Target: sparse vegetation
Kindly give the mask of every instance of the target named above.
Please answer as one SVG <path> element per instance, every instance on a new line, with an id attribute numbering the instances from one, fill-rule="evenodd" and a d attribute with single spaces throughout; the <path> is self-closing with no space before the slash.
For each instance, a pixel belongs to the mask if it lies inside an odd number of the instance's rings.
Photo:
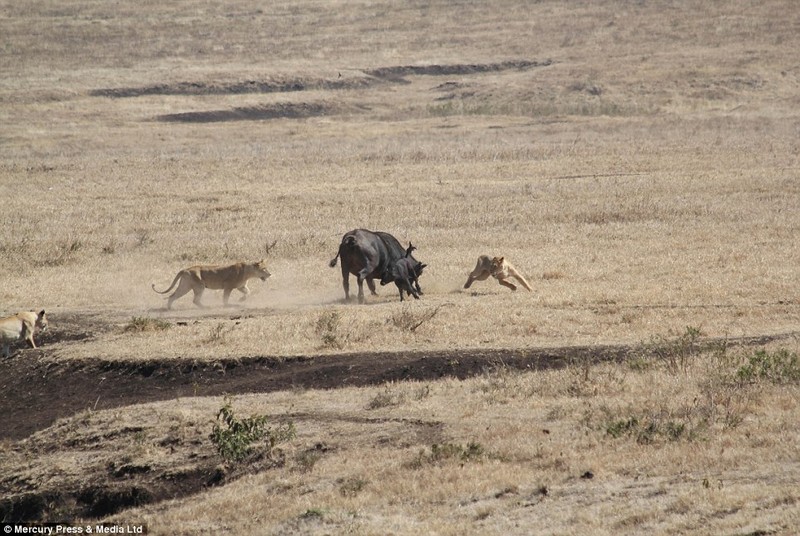
<path id="1" fill-rule="evenodd" d="M 697 439 L 699 432 L 707 426 L 706 421 L 693 422 L 691 418 L 678 418 L 660 413 L 647 415 L 633 416 L 608 422 L 605 428 L 607 434 L 615 439 L 624 436 L 633 437 L 639 444 L 651 444 L 660 439 L 667 441 L 688 440 Z"/>
<path id="2" fill-rule="evenodd" d="M 308 449 L 299 453 L 295 458 L 295 470 L 305 473 L 311 472 L 316 464 L 322 457 L 322 452 L 318 449 Z"/>
<path id="3" fill-rule="evenodd" d="M 405 400 L 403 395 L 392 390 L 391 386 L 387 384 L 384 389 L 384 390 L 375 395 L 369 402 L 366 407 L 366 409 L 371 410 L 394 406 L 401 404 Z"/>
<path id="4" fill-rule="evenodd" d="M 411 306 L 405 306 L 398 312 L 394 313 L 390 319 L 392 325 L 404 331 L 414 332 L 426 323 L 432 320 L 440 311 L 444 307 L 452 306 L 452 303 L 445 303 L 421 311 Z"/>
<path id="5" fill-rule="evenodd" d="M 479 443 L 471 441 L 465 445 L 450 443 L 435 443 L 431 445 L 429 449 L 422 449 L 415 458 L 406 464 L 406 467 L 413 469 L 421 469 L 426 466 L 431 465 L 435 465 L 452 461 L 462 463 L 479 461 L 484 459 L 486 453 L 483 446 Z"/>
<path id="6" fill-rule="evenodd" d="M 228 336 L 234 329 L 234 327 L 224 322 L 217 322 L 211 329 L 208 335 L 202 340 L 206 343 L 211 344 L 221 344 L 225 342 Z"/>
<path id="7" fill-rule="evenodd" d="M 743 383 L 754 382 L 764 380 L 774 383 L 800 383 L 800 360 L 797 353 L 782 349 L 771 352 L 762 349 L 756 351 L 748 356 L 745 361 L 736 371 L 736 379 Z"/>
<path id="8" fill-rule="evenodd" d="M 289 441 L 295 437 L 296 433 L 293 423 L 283 424 L 273 428 L 267 426 L 268 418 L 264 415 L 256 415 L 238 419 L 233 412 L 231 399 L 226 398 L 224 404 L 217 414 L 217 422 L 213 425 L 210 438 L 216 449 L 223 459 L 229 463 L 241 461 L 257 452 L 270 457 L 278 444 Z"/>
<path id="9" fill-rule="evenodd" d="M 134 332 L 138 333 L 142 332 L 159 331 L 163 331 L 168 329 L 172 326 L 170 323 L 164 320 L 150 317 L 133 317 L 128 324 L 124 326 L 123 331 L 128 332 Z"/>
<path id="10" fill-rule="evenodd" d="M 82 250 L 84 246 L 83 242 L 79 239 L 69 239 L 66 243 L 61 244 L 58 248 L 55 256 L 46 259 L 44 262 L 45 266 L 57 267 L 65 265 L 74 260 L 78 252 Z"/>
<path id="11" fill-rule="evenodd" d="M 323 348 L 341 349 L 345 346 L 348 336 L 340 331 L 341 321 L 341 312 L 334 310 L 330 310 L 321 312 L 315 324 L 315 330 L 321 339 Z"/>
<path id="12" fill-rule="evenodd" d="M 340 481 L 339 492 L 343 497 L 352 497 L 357 495 L 368 485 L 368 481 L 359 477 L 350 477 Z"/>
<path id="13" fill-rule="evenodd" d="M 691 364 L 691 360 L 697 356 L 700 350 L 699 339 L 702 335 L 701 329 L 697 327 L 687 326 L 681 335 L 674 337 L 654 336 L 649 343 L 645 344 L 645 352 L 652 355 L 668 370 L 673 373 L 686 372 Z"/>

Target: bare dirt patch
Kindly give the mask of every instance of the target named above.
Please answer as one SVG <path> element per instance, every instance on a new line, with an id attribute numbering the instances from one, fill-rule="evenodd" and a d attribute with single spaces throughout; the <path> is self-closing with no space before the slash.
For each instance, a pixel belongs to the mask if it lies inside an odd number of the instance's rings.
<path id="1" fill-rule="evenodd" d="M 533 349 L 512 352 L 500 350 L 459 350 L 434 352 L 358 353 L 335 355 L 281 357 L 259 356 L 205 363 L 191 361 L 155 360 L 137 363 L 124 363 L 99 360 L 82 363 L 60 363 L 20 357 L 4 361 L 0 366 L 4 380 L 0 397 L 0 406 L 7 408 L 0 415 L 0 438 L 19 439 L 51 424 L 56 420 L 86 409 L 99 410 L 180 397 L 266 392 L 300 388 L 309 389 L 331 389 L 339 387 L 376 385 L 399 380 L 421 381 L 452 377 L 464 379 L 501 365 L 514 369 L 536 369 L 562 367 L 571 360 L 586 359 L 597 361 L 623 358 L 633 350 L 630 346 L 572 347 L 552 349 Z"/>
<path id="2" fill-rule="evenodd" d="M 516 370 L 540 370 L 563 367 L 568 364 L 619 361 L 644 352 L 640 345 L 609 345 L 605 346 L 569 346 L 554 348 L 501 349 L 355 353 L 283 357 L 269 356 L 253 356 L 222 360 L 211 363 L 188 360 L 151 360 L 133 363 L 98 359 L 89 361 L 61 363 L 33 358 L 34 351 L 0 362 L 0 375 L 3 379 L 0 390 L 0 439 L 18 440 L 48 426 L 56 420 L 87 409 L 98 410 L 182 397 L 268 392 L 296 389 L 332 389 L 348 386 L 366 386 L 398 381 L 427 381 L 450 377 L 464 379 L 501 367 Z M 731 339 L 709 339 L 702 343 L 709 346 L 721 344 L 748 346 L 759 345 L 793 336 L 793 334 Z M 62 338 L 86 336 L 79 331 L 73 336 L 66 334 Z"/>
<path id="3" fill-rule="evenodd" d="M 270 105 L 242 107 L 224 110 L 216 110 L 196 112 L 188 112 L 159 115 L 156 120 L 166 122 L 203 123 L 274 119 L 283 118 L 298 119 L 328 115 L 338 112 L 339 107 L 321 103 L 278 103 Z"/>
<path id="4" fill-rule="evenodd" d="M 327 79 L 294 78 L 286 80 L 277 81 L 259 80 L 249 80 L 226 83 L 214 82 L 180 82 L 172 84 L 161 84 L 139 87 L 107 88 L 93 90 L 89 92 L 90 97 L 127 98 L 155 95 L 182 95 L 186 96 L 209 95 L 231 95 L 261 93 L 265 94 L 274 93 L 286 93 L 322 89 L 326 90 L 353 89 L 365 86 L 375 82 L 365 78 Z"/>
<path id="5" fill-rule="evenodd" d="M 157 84 L 139 87 L 101 88 L 89 91 L 89 95 L 95 97 L 120 98 L 129 98 L 153 95 L 180 95 L 185 96 L 208 95 L 224 95 L 284 93 L 317 90 L 337 90 L 356 89 L 389 83 L 401 83 L 404 76 L 415 75 L 441 76 L 464 75 L 512 70 L 524 70 L 552 65 L 552 59 L 543 61 L 519 60 L 491 63 L 391 66 L 368 70 L 356 70 L 356 76 L 342 76 L 340 72 L 337 78 L 292 77 L 285 79 L 259 80 L 255 79 L 230 82 L 208 82 L 188 81 L 169 84 Z"/>
<path id="6" fill-rule="evenodd" d="M 373 77 L 400 82 L 404 76 L 418 75 L 435 76 L 443 76 L 466 75 L 514 70 L 518 71 L 553 65 L 552 59 L 542 61 L 522 60 L 514 60 L 494 63 L 435 65 L 413 65 L 384 67 L 366 71 L 364 72 Z"/>

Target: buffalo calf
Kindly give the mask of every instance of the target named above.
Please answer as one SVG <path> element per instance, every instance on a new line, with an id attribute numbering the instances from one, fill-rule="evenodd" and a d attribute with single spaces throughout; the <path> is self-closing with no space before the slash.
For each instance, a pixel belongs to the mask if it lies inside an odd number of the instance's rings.
<path id="1" fill-rule="evenodd" d="M 385 285 L 394 281 L 399 291 L 401 301 L 404 301 L 403 291 L 417 299 L 422 293 L 418 279 L 427 265 L 420 262 L 413 258 L 411 252 L 416 249 L 410 242 L 405 256 L 399 259 L 384 272 L 381 278 L 381 285 Z"/>

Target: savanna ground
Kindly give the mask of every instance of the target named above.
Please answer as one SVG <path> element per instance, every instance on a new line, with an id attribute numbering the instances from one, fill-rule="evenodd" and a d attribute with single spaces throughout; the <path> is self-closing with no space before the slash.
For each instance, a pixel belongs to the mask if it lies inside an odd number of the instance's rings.
<path id="1" fill-rule="evenodd" d="M 273 2 L 186 0 L 155 2 L 0 0 L 0 149 L 2 314 L 45 307 L 52 322 L 38 349 L 22 349 L 0 364 L 0 513 L 3 520 L 146 523 L 151 534 L 241 533 L 268 534 L 793 534 L 800 525 L 800 363 L 800 244 L 800 86 L 800 11 L 794 2 L 587 2 Z M 328 268 L 343 233 L 357 227 L 384 230 L 416 245 L 425 269 L 422 300 L 401 303 L 387 286 L 363 305 L 344 303 L 339 268 Z M 265 258 L 273 275 L 237 307 L 222 308 L 220 294 L 207 291 L 201 311 L 185 296 L 168 312 L 150 284 L 163 289 L 182 266 Z M 527 277 L 535 290 L 512 292 L 489 280 L 461 289 L 479 254 L 506 255 Z M 250 433 L 261 438 L 249 447 L 235 442 Z"/>

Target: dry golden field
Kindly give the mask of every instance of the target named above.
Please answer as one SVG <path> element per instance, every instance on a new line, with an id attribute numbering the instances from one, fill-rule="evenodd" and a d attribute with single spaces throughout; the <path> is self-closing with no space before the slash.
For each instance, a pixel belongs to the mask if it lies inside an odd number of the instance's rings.
<path id="1" fill-rule="evenodd" d="M 0 0 L 0 282 L 0 314 L 45 308 L 51 321 L 38 349 L 23 349 L 0 364 L 1 390 L 0 411 L 16 416 L 46 411 L 27 401 L 53 396 L 53 419 L 27 433 L 0 431 L 0 520 L 146 523 L 151 534 L 794 534 L 800 526 L 800 209 L 800 8 L 792 1 L 418 1 L 74 0 Z M 314 361 L 321 376 L 266 393 L 253 384 L 231 396 L 236 416 L 267 415 L 271 427 L 292 421 L 297 435 L 239 461 L 224 461 L 209 437 L 224 400 L 203 375 L 190 389 L 135 399 L 162 370 L 212 370 L 221 378 L 233 363 L 262 374 Z M 329 268 L 343 233 L 358 227 L 391 232 L 426 264 L 422 300 L 401 302 L 388 286 L 362 304 L 343 302 L 340 268 Z M 206 291 L 202 310 L 183 297 L 170 312 L 151 285 L 164 289 L 183 266 L 263 259 L 273 275 L 265 282 L 252 280 L 249 300 L 224 309 L 220 292 Z M 350 381 L 345 366 L 326 372 L 325 363 L 383 363 L 395 356 L 447 356 L 436 374 L 397 376 L 417 381 Z M 512 292 L 491 279 L 462 288 L 479 254 L 506 255 L 534 286 Z M 96 373 L 97 390 L 112 375 L 129 402 L 117 404 L 73 379 Z M 552 356 L 561 366 L 512 367 L 513 356 Z M 47 376 L 54 391 L 35 391 Z"/>

